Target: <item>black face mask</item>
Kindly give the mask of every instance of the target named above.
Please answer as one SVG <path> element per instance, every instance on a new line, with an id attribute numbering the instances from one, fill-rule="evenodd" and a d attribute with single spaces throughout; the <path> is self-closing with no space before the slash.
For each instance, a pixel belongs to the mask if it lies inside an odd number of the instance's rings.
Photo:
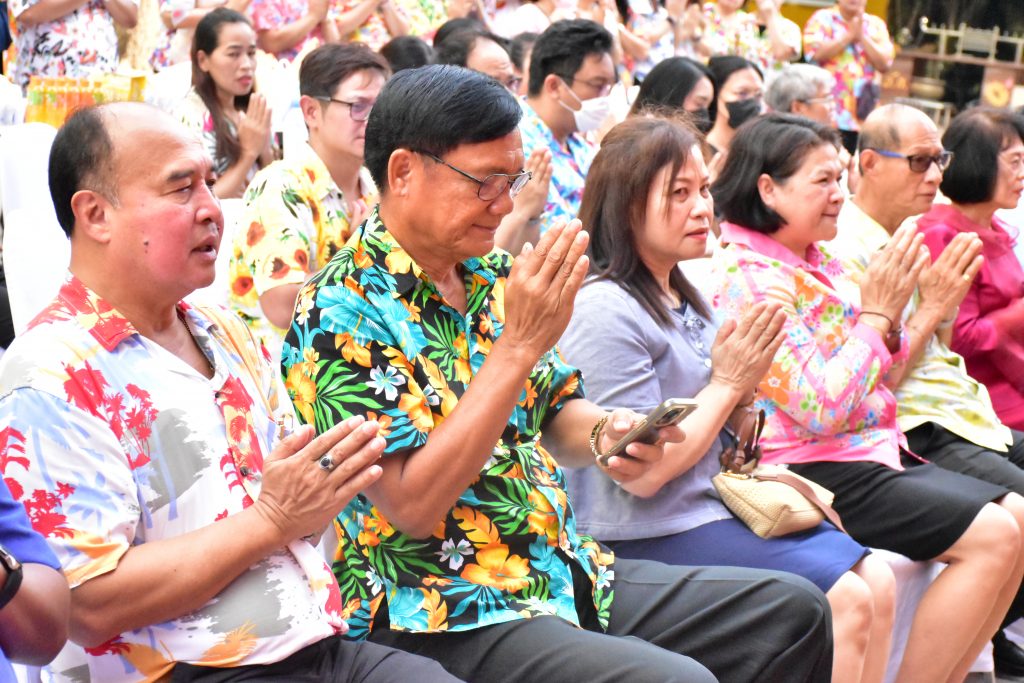
<path id="1" fill-rule="evenodd" d="M 725 103 L 728 114 L 728 124 L 733 130 L 737 129 L 745 122 L 761 114 L 762 102 L 760 96 L 747 99 Z"/>
<path id="2" fill-rule="evenodd" d="M 703 134 L 707 134 L 713 126 L 708 109 L 707 107 L 695 110 L 689 113 L 692 118 L 692 121 L 697 130 Z"/>

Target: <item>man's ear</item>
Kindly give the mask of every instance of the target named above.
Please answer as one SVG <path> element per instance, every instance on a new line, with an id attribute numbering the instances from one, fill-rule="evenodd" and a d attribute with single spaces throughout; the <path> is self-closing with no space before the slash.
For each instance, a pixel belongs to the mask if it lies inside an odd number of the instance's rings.
<path id="1" fill-rule="evenodd" d="M 110 220 L 112 216 L 113 203 L 108 199 L 98 192 L 91 190 L 80 190 L 73 195 L 70 203 L 75 219 L 74 232 L 83 235 L 96 242 L 105 244 L 110 241 L 111 231 Z"/>
<path id="2" fill-rule="evenodd" d="M 407 196 L 417 173 L 418 169 L 422 169 L 422 164 L 418 154 L 404 148 L 400 148 L 393 151 L 389 159 L 387 168 L 388 192 L 397 196 Z"/>
<path id="3" fill-rule="evenodd" d="M 300 110 L 302 113 L 307 129 L 313 129 L 314 126 L 319 127 L 323 113 L 323 109 L 321 101 L 307 95 L 302 95 L 299 100 Z"/>
<path id="4" fill-rule="evenodd" d="M 554 74 L 548 74 L 544 79 L 542 87 L 542 93 L 552 98 L 556 97 L 561 87 L 563 87 L 563 80 L 558 76 Z"/>

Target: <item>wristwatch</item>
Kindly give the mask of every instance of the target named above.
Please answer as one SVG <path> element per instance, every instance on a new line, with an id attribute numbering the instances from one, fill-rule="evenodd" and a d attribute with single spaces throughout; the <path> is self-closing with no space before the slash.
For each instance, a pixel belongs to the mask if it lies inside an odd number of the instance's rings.
<path id="1" fill-rule="evenodd" d="M 0 591 L 0 609 L 2 609 L 13 599 L 20 587 L 22 580 L 22 564 L 2 545 L 0 545 L 0 562 L 7 571 L 7 576 Z"/>

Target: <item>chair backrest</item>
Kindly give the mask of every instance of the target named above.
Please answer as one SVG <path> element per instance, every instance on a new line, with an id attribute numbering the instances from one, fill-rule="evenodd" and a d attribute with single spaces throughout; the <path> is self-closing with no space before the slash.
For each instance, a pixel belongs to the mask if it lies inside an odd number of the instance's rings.
<path id="1" fill-rule="evenodd" d="M 50 147 L 56 134 L 55 128 L 41 123 L 27 123 L 3 129 L 0 147 L 0 193 L 4 221 L 3 262 L 15 332 L 21 333 L 34 316 L 46 306 L 57 292 L 66 272 L 70 257 L 70 244 L 58 222 L 49 192 L 47 172 Z"/>
<path id="2" fill-rule="evenodd" d="M 962 56 L 964 52 L 984 54 L 989 59 L 995 58 L 1000 31 L 998 27 L 991 29 L 978 29 L 968 27 L 961 23 L 957 54 Z"/>

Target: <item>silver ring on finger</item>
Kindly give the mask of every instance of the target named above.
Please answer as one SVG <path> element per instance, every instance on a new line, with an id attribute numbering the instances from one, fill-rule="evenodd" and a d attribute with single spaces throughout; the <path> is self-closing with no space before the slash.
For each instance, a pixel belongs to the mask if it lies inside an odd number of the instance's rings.
<path id="1" fill-rule="evenodd" d="M 318 465 L 323 471 L 328 472 L 332 471 L 335 465 L 333 459 L 329 453 L 320 457 L 318 461 Z"/>

